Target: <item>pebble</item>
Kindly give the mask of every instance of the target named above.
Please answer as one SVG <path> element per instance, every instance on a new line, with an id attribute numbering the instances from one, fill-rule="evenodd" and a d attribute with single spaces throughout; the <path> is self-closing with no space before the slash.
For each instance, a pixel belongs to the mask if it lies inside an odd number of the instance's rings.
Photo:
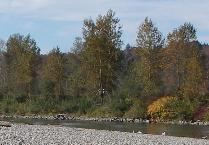
<path id="1" fill-rule="evenodd" d="M 10 127 L 2 127 L 0 131 L 0 144 L 4 145 L 5 144 L 9 144 L 16 145 L 16 144 L 29 145 L 27 144 L 34 145 L 42 144 L 65 145 L 70 144 L 77 145 L 160 145 L 199 145 L 209 145 L 209 140 L 180 137 L 165 136 L 159 135 L 141 134 L 137 133 L 133 133 L 114 131 L 98 130 L 90 129 L 74 128 L 58 126 L 46 125 L 32 125 L 14 124 Z"/>

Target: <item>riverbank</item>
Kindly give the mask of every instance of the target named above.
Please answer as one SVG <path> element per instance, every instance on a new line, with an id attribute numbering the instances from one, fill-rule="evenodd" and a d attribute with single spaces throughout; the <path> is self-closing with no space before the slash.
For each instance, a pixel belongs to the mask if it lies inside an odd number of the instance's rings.
<path id="1" fill-rule="evenodd" d="M 123 122 L 140 123 L 159 123 L 170 124 L 187 125 L 198 125 L 209 126 L 209 121 L 199 121 L 201 120 L 193 121 L 178 120 L 172 121 L 151 121 L 147 119 L 129 118 L 111 117 L 106 117 L 100 118 L 96 117 L 78 116 L 73 116 L 65 114 L 58 114 L 53 116 L 47 115 L 23 115 L 25 116 L 19 115 L 0 115 L 0 119 L 3 118 L 26 119 L 37 119 L 54 120 L 75 120 L 88 121 L 105 122 Z"/>
<path id="2" fill-rule="evenodd" d="M 155 135 L 135 133 L 131 133 L 114 131 L 98 130 L 88 129 L 74 128 L 58 126 L 46 125 L 30 125 L 16 124 L 12 124 L 11 127 L 1 127 L 0 132 L 0 143 L 3 144 L 32 144 L 30 145 L 37 144 L 75 144 L 73 145 L 80 144 L 85 145 L 89 144 L 93 145 L 104 144 L 117 144 L 124 145 L 122 144 L 145 145 L 155 145 L 159 144 L 166 145 L 172 144 L 181 145 L 185 144 L 194 145 L 209 145 L 209 140 L 180 137 L 175 137 L 159 135 Z"/>
<path id="3" fill-rule="evenodd" d="M 161 144 L 164 145 L 174 145 L 172 144 L 181 145 L 185 144 L 196 145 L 209 145 L 209 140 L 180 137 L 175 137 L 159 135 L 142 134 L 136 133 L 132 133 L 113 131 L 100 130 L 88 129 L 74 128 L 58 126 L 46 125 L 30 125 L 16 124 L 12 124 L 11 127 L 1 127 L 0 132 L 0 143 L 3 144 L 60 144 L 81 144 L 85 145 L 89 144 L 93 145 L 104 144 L 127 144 L 142 145 L 140 144 L 153 145 Z"/>

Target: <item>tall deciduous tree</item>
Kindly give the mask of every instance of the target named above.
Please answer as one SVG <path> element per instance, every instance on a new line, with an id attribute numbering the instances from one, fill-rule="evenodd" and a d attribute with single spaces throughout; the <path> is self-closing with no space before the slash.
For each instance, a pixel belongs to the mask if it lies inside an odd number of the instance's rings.
<path id="1" fill-rule="evenodd" d="M 115 17 L 115 12 L 109 10 L 106 15 L 103 16 L 99 15 L 95 22 L 91 19 L 84 21 L 83 33 L 84 43 L 84 47 L 82 64 L 84 67 L 87 74 L 87 80 L 88 88 L 91 87 L 91 91 L 99 93 L 103 102 L 104 92 L 111 92 L 114 86 L 116 86 L 118 75 L 120 69 L 121 53 L 120 49 L 122 44 L 121 37 L 122 33 L 121 28 L 119 25 L 119 19 Z"/>
<path id="2" fill-rule="evenodd" d="M 145 18 L 144 22 L 140 25 L 137 34 L 137 38 L 136 43 L 137 41 L 137 47 L 136 52 L 139 58 L 139 60 L 137 63 L 135 70 L 136 70 L 139 82 L 141 83 L 143 88 L 142 95 L 146 97 L 152 96 L 156 96 L 159 92 L 160 78 L 160 60 L 161 60 L 160 56 L 161 48 L 162 48 L 164 44 L 164 40 L 161 33 L 158 29 L 153 23 L 151 19 Z"/>
<path id="3" fill-rule="evenodd" d="M 81 96 L 84 89 L 85 83 L 84 71 L 82 71 L 81 66 L 81 58 L 82 52 L 84 48 L 84 44 L 83 43 L 82 38 L 78 37 L 76 37 L 74 42 L 73 44 L 72 51 L 73 52 L 68 54 L 68 66 L 69 72 L 70 72 L 68 76 L 69 87 L 69 94 L 74 97 L 76 97 L 76 98 Z"/>
<path id="4" fill-rule="evenodd" d="M 171 83 L 174 89 L 179 93 L 179 92 L 184 93 L 180 95 L 189 96 L 192 94 L 197 95 L 196 91 L 200 91 L 200 88 L 203 88 L 203 83 L 204 83 L 203 79 L 204 73 L 201 60 L 201 55 L 200 51 L 201 49 L 200 44 L 195 40 L 197 39 L 196 34 L 196 30 L 191 23 L 185 23 L 171 33 L 168 34 L 167 43 L 168 43 L 164 53 L 165 63 L 165 71 L 167 72 L 168 78 L 174 80 Z"/>
<path id="5" fill-rule="evenodd" d="M 77 55 L 81 54 L 81 53 L 83 49 L 83 42 L 81 37 L 76 37 L 74 43 L 73 42 L 73 47 L 71 49 L 72 53 L 76 54 Z"/>
<path id="6" fill-rule="evenodd" d="M 36 77 L 36 73 L 37 59 L 40 52 L 40 50 L 37 46 L 35 40 L 30 37 L 30 35 L 25 36 L 17 34 L 11 35 L 7 42 L 7 47 L 6 56 L 8 69 L 9 81 L 8 79 L 10 89 L 12 93 L 17 93 L 18 89 L 20 92 L 25 94 L 29 96 L 30 98 L 31 94 L 33 81 Z M 15 92 L 13 91 L 11 90 L 15 90 Z"/>
<path id="7" fill-rule="evenodd" d="M 5 55 L 5 42 L 2 40 L 0 40 L 0 93 L 1 91 L 0 95 L 4 93 L 3 92 L 7 91 L 6 90 L 6 86 L 7 74 L 6 62 Z"/>
<path id="8" fill-rule="evenodd" d="M 58 48 L 53 49 L 48 55 L 46 59 L 46 61 L 43 67 L 43 76 L 45 80 L 50 82 L 52 83 L 51 85 L 53 90 L 51 90 L 55 93 L 54 95 L 58 98 L 60 98 L 63 94 L 63 81 L 65 78 L 65 65 L 66 61 L 63 53 L 59 51 L 61 50 L 57 47 Z"/>

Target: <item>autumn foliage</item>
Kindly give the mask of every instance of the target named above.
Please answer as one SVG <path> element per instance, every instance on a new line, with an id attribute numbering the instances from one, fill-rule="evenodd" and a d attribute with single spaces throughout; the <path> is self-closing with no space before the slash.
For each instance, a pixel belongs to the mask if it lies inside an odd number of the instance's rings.
<path id="1" fill-rule="evenodd" d="M 155 23 L 148 17 L 141 23 L 137 30 L 135 46 L 127 45 L 125 49 L 121 38 L 124 38 L 120 20 L 116 15 L 114 11 L 110 10 L 104 15 L 100 15 L 95 19 L 88 19 L 84 20 L 81 36 L 76 38 L 72 48 L 69 52 L 62 53 L 59 47 L 53 49 L 47 54 L 40 54 L 40 50 L 35 40 L 29 35 L 25 36 L 20 34 L 11 35 L 7 41 L 3 42 L 0 39 L 0 113 L 5 114 L 33 114 L 64 113 L 97 116 L 102 117 L 109 116 L 131 118 L 144 118 L 148 117 L 155 120 L 190 120 L 196 117 L 201 119 L 204 117 L 209 120 L 207 108 L 201 107 L 203 103 L 209 107 L 209 45 L 200 43 L 197 37 L 197 31 L 191 23 L 185 23 L 174 29 L 165 36 L 161 32 Z"/>
<path id="2" fill-rule="evenodd" d="M 148 106 L 147 114 L 153 119 L 155 119 L 159 120 L 172 118 L 172 116 L 173 112 L 171 111 L 169 107 L 171 103 L 177 101 L 177 97 L 167 96 L 165 97 L 163 97 L 158 99 Z"/>

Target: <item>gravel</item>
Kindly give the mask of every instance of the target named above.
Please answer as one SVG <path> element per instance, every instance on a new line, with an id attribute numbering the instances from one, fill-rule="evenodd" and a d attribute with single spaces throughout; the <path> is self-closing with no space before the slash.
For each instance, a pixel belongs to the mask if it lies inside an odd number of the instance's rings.
<path id="1" fill-rule="evenodd" d="M 209 145 L 209 140 L 199 139 L 180 137 L 176 137 L 157 135 L 144 134 L 113 131 L 100 130 L 88 129 L 74 128 L 58 126 L 46 125 L 33 125 L 15 124 L 10 127 L 0 127 L 0 144 L 14 145 L 18 144 L 27 145 L 40 145 L 44 144 L 44 145 L 48 144 L 65 145 L 66 144 L 73 145 L 127 145 L 131 144 L 136 145 Z"/>

